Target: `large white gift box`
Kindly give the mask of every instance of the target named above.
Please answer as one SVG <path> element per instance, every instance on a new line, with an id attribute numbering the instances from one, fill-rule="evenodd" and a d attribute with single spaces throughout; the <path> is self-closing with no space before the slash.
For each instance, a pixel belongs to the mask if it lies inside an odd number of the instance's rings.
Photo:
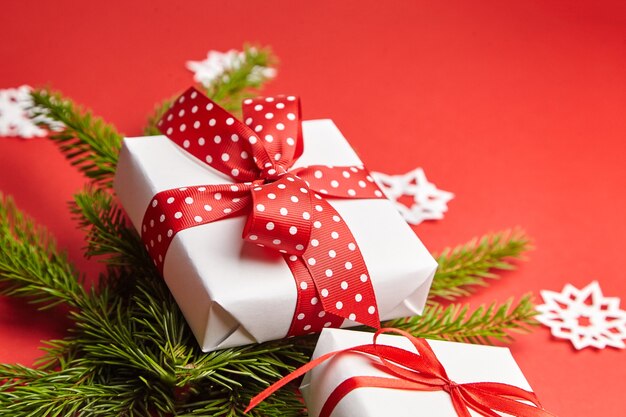
<path id="1" fill-rule="evenodd" d="M 283 338 L 288 332 L 296 306 L 297 289 L 292 273 L 280 254 L 244 241 L 241 237 L 246 219 L 242 215 L 183 230 L 175 235 L 164 260 L 164 278 L 203 350 L 207 351 Z M 343 200 L 329 199 L 330 203 L 344 219 L 354 236 L 366 262 L 378 303 L 378 310 L 382 320 L 421 314 L 437 264 L 418 238 L 389 201 L 384 199 Z M 232 183 L 232 179 L 197 160 L 164 136 L 124 138 L 115 180 L 115 191 L 136 229 L 140 229 L 146 208 L 156 193 L 167 189 L 199 185 Z M 304 154 L 294 163 L 294 168 L 312 165 L 363 165 L 360 160 L 332 121 L 328 120 L 303 121 Z M 346 319 L 343 327 L 357 324 Z"/>
<path id="2" fill-rule="evenodd" d="M 443 390 L 435 391 L 414 391 L 384 388 L 361 387 L 353 390 L 340 400 L 331 415 L 333 417 L 413 417 L 417 416 L 440 417 L 457 417 L 449 394 Z M 508 348 L 429 340 L 428 343 L 446 371 L 449 378 L 457 384 L 480 382 L 491 382 L 509 384 L 531 392 L 530 386 L 516 363 Z M 318 417 L 323 406 L 329 396 L 342 382 L 351 377 L 366 376 L 395 378 L 375 364 L 379 362 L 364 354 L 349 352 L 339 354 L 314 368 L 305 375 L 300 388 L 311 417 Z M 324 329 L 319 338 L 312 360 L 328 353 L 353 347 L 372 343 L 373 334 L 339 329 Z M 408 339 L 402 336 L 383 334 L 377 340 L 377 344 L 394 346 L 415 353 L 415 348 Z M 470 409 L 470 414 L 474 417 L 481 415 Z"/>

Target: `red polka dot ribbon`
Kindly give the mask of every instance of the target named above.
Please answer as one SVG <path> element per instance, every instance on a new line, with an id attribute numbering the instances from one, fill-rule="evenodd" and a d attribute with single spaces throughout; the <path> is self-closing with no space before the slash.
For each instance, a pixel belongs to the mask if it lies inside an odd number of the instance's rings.
<path id="1" fill-rule="evenodd" d="M 325 327 L 338 327 L 347 319 L 378 328 L 380 323 L 375 295 L 366 265 L 355 239 L 339 213 L 324 198 L 369 199 L 384 198 L 382 193 L 363 166 L 332 167 L 319 165 L 290 169 L 303 152 L 299 98 L 292 96 L 279 96 L 244 100 L 243 108 L 244 124 L 194 88 L 190 88 L 178 98 L 159 123 L 159 129 L 171 140 L 199 160 L 239 182 L 233 184 L 192 186 L 162 191 L 156 194 L 149 204 L 142 223 L 142 239 L 156 266 L 162 271 L 165 255 L 174 236 L 182 230 L 234 216 L 248 215 L 242 236 L 245 240 L 281 252 L 295 279 L 298 291 L 296 308 L 288 336 L 321 331 Z"/>

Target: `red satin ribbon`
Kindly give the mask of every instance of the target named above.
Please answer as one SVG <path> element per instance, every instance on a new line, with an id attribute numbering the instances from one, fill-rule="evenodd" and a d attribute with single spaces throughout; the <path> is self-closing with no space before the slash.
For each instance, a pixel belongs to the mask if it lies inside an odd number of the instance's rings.
<path id="1" fill-rule="evenodd" d="M 292 169 L 294 163 L 303 152 L 299 99 L 293 95 L 251 99 L 243 101 L 244 124 L 192 87 L 178 98 L 159 123 L 159 129 L 170 139 L 204 164 L 208 165 L 238 182 L 234 184 L 189 186 L 157 193 L 148 206 L 142 224 L 142 238 L 156 266 L 162 271 L 164 258 L 171 241 L 179 231 L 234 216 L 248 215 L 242 237 L 250 242 L 281 252 L 294 276 L 298 292 L 296 309 L 288 335 L 318 332 L 325 327 L 338 327 L 347 319 L 378 328 L 380 323 L 375 295 L 364 260 L 352 233 L 337 211 L 324 198 L 377 199 L 384 196 L 363 166 L 332 167 L 319 165 Z"/>
<path id="2" fill-rule="evenodd" d="M 384 369 L 392 378 L 368 376 L 359 376 L 348 378 L 335 388 L 322 407 L 319 417 L 329 417 L 340 400 L 353 390 L 362 387 L 371 387 L 421 391 L 445 391 L 449 394 L 458 417 L 470 417 L 470 409 L 484 416 L 491 417 L 501 417 L 496 411 L 519 417 L 554 417 L 554 415 L 543 409 L 534 393 L 508 384 L 485 382 L 457 384 L 449 379 L 445 370 L 428 344 L 424 339 L 416 338 L 404 331 L 390 328 L 382 328 L 374 334 L 372 344 L 357 346 L 325 354 L 294 371 L 263 391 L 252 399 L 245 412 L 249 411 L 277 390 L 329 359 L 346 352 L 355 352 L 377 357 Z M 395 333 L 408 338 L 418 353 L 391 346 L 377 344 L 377 338 L 384 333 Z M 526 404 L 519 401 L 528 401 L 535 406 Z"/>

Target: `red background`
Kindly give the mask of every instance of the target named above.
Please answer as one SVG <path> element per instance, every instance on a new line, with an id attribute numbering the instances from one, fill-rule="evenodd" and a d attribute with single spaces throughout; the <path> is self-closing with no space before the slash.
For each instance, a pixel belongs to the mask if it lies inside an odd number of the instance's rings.
<path id="1" fill-rule="evenodd" d="M 536 247 L 527 263 L 470 299 L 474 305 L 546 289 L 560 290 L 567 281 L 579 287 L 598 279 L 606 295 L 625 296 L 626 196 L 625 136 L 626 132 L 626 7 L 623 2 L 583 1 L 385 2 L 375 1 L 325 2 L 256 1 L 106 2 L 106 6 L 69 1 L 4 3 L 0 15 L 0 88 L 48 85 L 85 104 L 129 136 L 138 135 L 155 103 L 189 86 L 193 75 L 183 67 L 187 59 L 202 60 L 209 49 L 226 50 L 250 42 L 272 46 L 281 61 L 278 78 L 266 88 L 266 93 L 296 93 L 303 98 L 305 118 L 333 118 L 371 170 L 400 174 L 420 165 L 439 187 L 456 193 L 445 220 L 418 225 L 415 230 L 431 250 L 438 251 L 484 233 L 520 225 L 533 237 Z M 533 334 L 519 336 L 512 349 L 527 378 L 548 409 L 561 416 L 623 415 L 626 369 L 625 352 L 615 349 L 575 351 L 568 342 L 555 340 L 543 326 Z M 93 273 L 94 267 L 81 258 L 82 237 L 68 217 L 66 202 L 85 182 L 49 141 L 0 138 L 0 190 L 13 195 L 21 207 L 50 228 L 78 266 Z M 38 355 L 39 340 L 61 336 L 67 323 L 61 312 L 37 313 L 20 301 L 1 299 L 0 304 L 0 361 L 31 363 Z"/>

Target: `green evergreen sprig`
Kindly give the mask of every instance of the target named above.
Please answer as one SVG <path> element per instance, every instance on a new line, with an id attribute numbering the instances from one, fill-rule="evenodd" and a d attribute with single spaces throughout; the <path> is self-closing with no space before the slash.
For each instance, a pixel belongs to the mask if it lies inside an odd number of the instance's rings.
<path id="1" fill-rule="evenodd" d="M 143 247 L 139 236 L 128 220 L 122 208 L 118 206 L 110 192 L 90 186 L 74 195 L 74 200 L 70 205 L 70 210 L 79 226 L 86 234 L 86 241 L 85 256 L 89 258 L 94 257 L 110 265 L 117 266 L 146 266 L 145 273 L 154 271 L 152 263 Z"/>
<path id="2" fill-rule="evenodd" d="M 437 258 L 439 266 L 429 294 L 429 301 L 432 303 L 439 299 L 451 301 L 471 294 L 473 286 L 487 287 L 487 280 L 495 279 L 499 277 L 494 271 L 499 270 L 512 270 L 516 268 L 516 261 L 521 260 L 524 253 L 531 249 L 530 239 L 520 228 L 486 235 L 480 238 L 476 238 L 465 244 L 454 248 L 444 250 Z"/>
<path id="3" fill-rule="evenodd" d="M 486 307 L 482 306 L 471 312 L 469 305 L 454 304 L 446 306 L 438 305 L 426 307 L 421 316 L 417 316 L 395 320 L 385 323 L 386 326 L 403 329 L 418 337 L 481 344 L 491 344 L 494 339 L 503 342 L 512 342 L 511 332 L 530 332 L 530 327 L 538 324 L 534 318 L 536 312 L 530 295 L 525 295 L 514 306 L 512 299 L 502 304 L 493 303 Z"/>
<path id="4" fill-rule="evenodd" d="M 210 98 L 231 113 L 237 116 L 241 116 L 241 102 L 245 99 L 257 95 L 260 88 L 271 78 L 261 70 L 265 68 L 273 68 L 278 61 L 269 48 L 260 48 L 248 45 L 244 45 L 243 53 L 230 68 L 225 68 L 223 72 L 208 86 L 198 86 Z M 161 134 L 156 125 L 165 113 L 169 109 L 176 96 L 166 100 L 157 105 L 153 113 L 148 120 L 148 124 L 144 130 L 146 136 Z"/>
<path id="5" fill-rule="evenodd" d="M 31 92 L 35 115 L 40 114 L 58 122 L 63 126 L 58 132 L 51 132 L 49 137 L 58 144 L 61 150 L 72 164 L 76 166 L 99 187 L 110 188 L 115 173 L 122 137 L 113 126 L 104 122 L 101 118 L 93 116 L 91 112 L 85 110 L 60 94 L 46 89 L 36 89 Z"/>
<path id="6" fill-rule="evenodd" d="M 0 192 L 0 294 L 19 297 L 27 297 L 30 302 L 37 305 L 41 310 L 64 303 L 74 306 L 79 306 L 86 292 L 75 277 L 75 271 L 65 255 L 57 251 L 55 241 L 43 227 L 38 226 L 18 209 L 10 197 L 4 197 Z"/>

